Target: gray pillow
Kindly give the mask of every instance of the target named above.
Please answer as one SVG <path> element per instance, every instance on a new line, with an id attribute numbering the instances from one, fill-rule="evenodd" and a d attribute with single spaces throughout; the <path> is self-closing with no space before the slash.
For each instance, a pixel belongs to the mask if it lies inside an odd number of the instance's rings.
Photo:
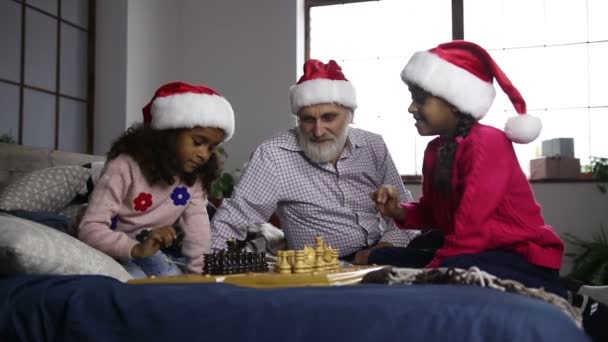
<path id="1" fill-rule="evenodd" d="M 37 223 L 6 214 L 0 214 L 0 274 L 4 275 L 25 274 L 54 274 L 58 275 L 79 274 L 97 274 L 112 277 L 122 281 L 126 281 L 132 278 L 124 268 L 112 258 L 74 238 L 66 234 Z"/>
<path id="2" fill-rule="evenodd" d="M 24 210 L 55 213 L 63 208 L 74 199 L 81 189 L 86 186 L 86 182 L 91 175 L 91 170 L 80 166 L 58 166 L 38 170 L 28 173 L 12 181 L 4 188 L 0 194 L 0 209 L 9 210 L 19 209 Z"/>

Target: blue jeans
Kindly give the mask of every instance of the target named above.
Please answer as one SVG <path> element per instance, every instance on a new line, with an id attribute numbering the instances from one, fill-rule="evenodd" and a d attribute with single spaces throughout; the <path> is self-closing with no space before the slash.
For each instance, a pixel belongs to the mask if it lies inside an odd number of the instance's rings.
<path id="1" fill-rule="evenodd" d="M 181 269 L 175 264 L 170 261 L 183 262 L 183 260 L 164 254 L 162 251 L 157 251 L 154 255 L 143 258 L 135 258 L 127 262 L 122 263 L 123 266 L 133 278 L 145 278 L 151 276 L 175 276 L 183 274 Z"/>

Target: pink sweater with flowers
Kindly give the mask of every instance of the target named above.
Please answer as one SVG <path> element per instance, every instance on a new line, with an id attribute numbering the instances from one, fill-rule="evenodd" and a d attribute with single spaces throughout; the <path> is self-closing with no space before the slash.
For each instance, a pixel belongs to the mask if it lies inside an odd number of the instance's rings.
<path id="1" fill-rule="evenodd" d="M 434 227 L 442 230 L 446 236 L 444 246 L 438 250 L 435 257 L 427 267 L 437 267 L 448 257 L 466 254 L 474 254 L 496 249 L 511 251 L 524 257 L 532 264 L 553 269 L 560 269 L 565 245 L 551 227 L 544 222 L 539 205 L 536 201 L 530 185 L 517 160 L 512 143 L 500 129 L 476 123 L 471 129 L 467 137 L 460 140 L 454 160 L 451 195 L 446 196 L 439 192 L 432 181 L 437 165 L 438 150 L 443 142 L 441 136 L 430 142 L 425 152 L 423 167 L 423 193 L 419 202 L 402 204 L 406 211 L 406 222 L 396 222 L 402 228 L 411 228 Z"/>
<path id="2" fill-rule="evenodd" d="M 144 177 L 138 164 L 128 155 L 121 155 L 107 163 L 103 172 L 89 200 L 89 204 L 79 226 L 79 239 L 91 246 L 119 260 L 130 260 L 131 250 L 138 242 L 135 237 L 141 230 L 158 228 L 179 223 L 184 232 L 182 252 L 188 259 L 188 271 L 198 273 L 202 272 L 203 254 L 208 253 L 210 246 L 210 226 L 206 206 L 206 197 L 199 180 L 191 187 L 177 181 L 171 186 L 150 185 Z"/>

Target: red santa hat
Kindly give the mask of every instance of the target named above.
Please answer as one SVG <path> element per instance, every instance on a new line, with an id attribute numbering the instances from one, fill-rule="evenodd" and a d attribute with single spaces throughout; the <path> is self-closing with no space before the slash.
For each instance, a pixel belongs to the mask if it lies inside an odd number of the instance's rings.
<path id="1" fill-rule="evenodd" d="M 504 92 L 510 99 L 518 115 L 507 120 L 504 131 L 513 142 L 522 143 L 528 143 L 534 140 L 539 136 L 542 127 L 541 120 L 526 113 L 526 103 L 522 96 L 485 49 L 473 43 L 460 40 L 442 44 L 430 50 L 416 52 L 402 71 L 401 78 L 406 83 L 411 83 L 447 101 L 463 112 L 471 115 L 478 120 L 484 117 L 488 111 L 496 94 L 492 81 L 495 79 Z"/>
<path id="2" fill-rule="evenodd" d="M 213 127 L 222 129 L 225 133 L 225 141 L 229 140 L 234 132 L 234 115 L 232 107 L 224 97 L 213 89 L 203 85 L 193 85 L 181 82 L 173 82 L 164 85 L 157 89 L 152 99 L 143 109 L 144 124 L 156 129 L 188 128 L 201 127 Z"/>
<path id="3" fill-rule="evenodd" d="M 326 64 L 318 60 L 310 59 L 304 63 L 304 73 L 295 85 L 290 88 L 290 102 L 292 114 L 297 115 L 299 111 L 302 107 L 318 104 L 327 103 L 336 103 L 355 110 L 357 106 L 356 101 L 356 92 L 354 87 L 351 82 L 347 80 L 342 71 L 341 67 L 332 59 Z"/>

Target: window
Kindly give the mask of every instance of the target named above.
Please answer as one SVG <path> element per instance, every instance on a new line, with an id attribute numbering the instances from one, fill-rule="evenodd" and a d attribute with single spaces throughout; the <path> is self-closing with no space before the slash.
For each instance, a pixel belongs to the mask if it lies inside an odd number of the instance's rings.
<path id="1" fill-rule="evenodd" d="M 522 167 L 528 171 L 529 160 L 538 156 L 542 140 L 561 137 L 575 138 L 575 156 L 581 159 L 581 164 L 586 164 L 591 156 L 608 156 L 608 136 L 604 131 L 608 124 L 608 25 L 603 17 L 608 11 L 608 3 L 604 0 L 464 0 L 464 37 L 487 48 L 497 62 L 526 99 L 529 113 L 541 118 L 543 125 L 541 136 L 531 144 L 515 146 Z M 498 94 L 485 123 L 502 128 L 507 117 L 515 114 L 509 99 L 499 90 Z"/>
<path id="2" fill-rule="evenodd" d="M 539 155 L 542 140 L 560 137 L 571 137 L 575 139 L 576 155 L 584 165 L 590 156 L 608 156 L 608 136 L 601 131 L 608 125 L 608 64 L 602 61 L 608 60 L 608 25 L 602 19 L 602 13 L 608 13 L 608 4 L 601 0 L 434 0 L 421 1 L 383 0 L 320 6 L 309 2 L 308 52 L 310 57 L 323 60 L 335 59 L 343 66 L 345 73 L 357 87 L 360 106 L 355 115 L 354 126 L 382 134 L 401 174 L 420 174 L 424 148 L 430 139 L 418 136 L 407 108 L 411 96 L 398 76 L 413 52 L 427 49 L 456 37 L 474 41 L 488 49 L 497 62 L 523 94 L 528 106 L 528 112 L 541 118 L 544 126 L 541 136 L 535 142 L 525 145 L 515 144 L 520 163 L 525 172 L 529 171 L 529 160 Z M 490 112 L 481 122 L 502 128 L 507 118 L 515 113 L 508 99 L 496 84 L 498 95 Z"/>
<path id="3" fill-rule="evenodd" d="M 0 65 L 0 102 L 2 106 L 0 117 L 0 135 L 8 135 L 21 144 L 77 152 L 92 152 L 93 70 L 94 0 L 30 0 L 26 1 L 8 0 L 0 3 L 0 55 L 3 61 Z"/>

